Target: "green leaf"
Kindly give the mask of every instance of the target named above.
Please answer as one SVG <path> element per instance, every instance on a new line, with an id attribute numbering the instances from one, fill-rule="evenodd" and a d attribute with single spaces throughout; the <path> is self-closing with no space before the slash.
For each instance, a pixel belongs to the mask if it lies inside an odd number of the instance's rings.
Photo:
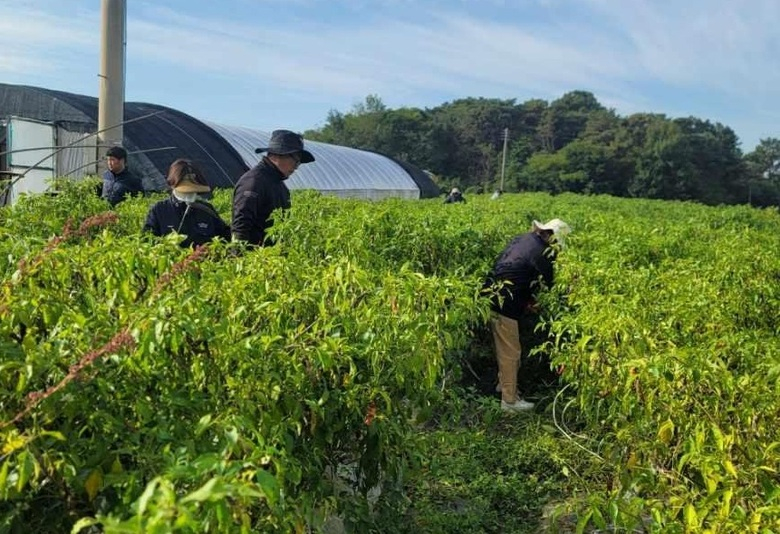
<path id="1" fill-rule="evenodd" d="M 17 459 L 18 477 L 16 487 L 17 491 L 21 492 L 26 485 L 35 469 L 35 461 L 31 453 L 25 450 L 19 454 Z"/>
<path id="2" fill-rule="evenodd" d="M 12 435 L 7 438 L 5 443 L 0 453 L 5 456 L 6 456 L 20 449 L 26 445 L 28 441 L 26 437 L 19 435 Z"/>
<path id="3" fill-rule="evenodd" d="M 697 529 L 699 525 L 699 521 L 697 513 L 695 507 L 690 503 L 685 506 L 684 511 L 684 522 L 687 530 L 693 530 Z"/>
<path id="4" fill-rule="evenodd" d="M 90 517 L 83 517 L 78 520 L 73 526 L 71 530 L 71 534 L 77 534 L 85 528 L 101 524 L 98 519 Z"/>
<path id="5" fill-rule="evenodd" d="M 725 469 L 727 473 L 735 478 L 737 478 L 737 472 L 733 464 L 729 459 L 723 461 L 723 464 Z"/>
<path id="6" fill-rule="evenodd" d="M 7 459 L 3 464 L 2 468 L 0 468 L 0 496 L 3 496 L 3 498 L 7 498 L 7 487 L 6 487 L 9 469 L 10 460 Z"/>
<path id="7" fill-rule="evenodd" d="M 207 429 L 210 425 L 212 420 L 212 414 L 207 414 L 202 416 L 197 424 L 195 431 L 195 436 L 200 437 Z"/>
<path id="8" fill-rule="evenodd" d="M 119 457 L 115 457 L 110 469 L 110 473 L 113 474 L 121 474 L 123 471 L 123 467 Z"/>
<path id="9" fill-rule="evenodd" d="M 46 436 L 51 437 L 59 441 L 67 441 L 66 437 L 60 432 L 58 431 L 43 431 L 39 434 L 42 436 Z"/>
<path id="10" fill-rule="evenodd" d="M 191 502 L 218 501 L 224 499 L 226 492 L 224 491 L 223 484 L 220 480 L 215 477 L 208 481 L 198 489 L 186 496 L 181 501 L 182 503 Z"/>
<path id="11" fill-rule="evenodd" d="M 237 444 L 239 436 L 237 428 L 234 425 L 225 430 L 225 436 L 230 444 L 230 445 L 234 446 Z"/>
<path id="12" fill-rule="evenodd" d="M 276 478 L 267 471 L 262 469 L 257 472 L 256 477 L 257 482 L 269 503 L 273 506 L 278 502 L 280 495 L 280 491 L 279 484 Z"/>
<path id="13" fill-rule="evenodd" d="M 576 527 L 576 534 L 580 534 L 584 533 L 587 526 L 593 514 L 593 510 L 589 509 L 578 519 Z"/>
<path id="14" fill-rule="evenodd" d="M 671 441 L 674 434 L 674 424 L 670 419 L 665 420 L 659 428 L 657 436 L 660 441 L 665 444 L 668 445 Z"/>
<path id="15" fill-rule="evenodd" d="M 90 502 L 93 501 L 101 487 L 103 482 L 103 472 L 99 469 L 93 469 L 88 476 L 85 482 L 84 486 L 89 498 Z"/>
<path id="16" fill-rule="evenodd" d="M 144 515 L 146 511 L 149 501 L 155 493 L 157 487 L 161 481 L 160 477 L 156 477 L 150 481 L 145 488 L 144 491 L 137 501 L 137 516 L 140 517 Z"/>

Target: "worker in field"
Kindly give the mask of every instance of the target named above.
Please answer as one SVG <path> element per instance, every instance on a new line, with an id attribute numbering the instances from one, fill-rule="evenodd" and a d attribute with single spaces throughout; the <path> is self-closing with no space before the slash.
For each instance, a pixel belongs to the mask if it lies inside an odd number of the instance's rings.
<path id="1" fill-rule="evenodd" d="M 272 132 L 268 147 L 256 148 L 255 153 L 268 152 L 259 163 L 240 177 L 234 189 L 232 212 L 232 233 L 235 240 L 258 246 L 271 243 L 266 242 L 266 232 L 274 224 L 270 217 L 273 211 L 279 208 L 286 210 L 291 207 L 289 191 L 284 181 L 292 175 L 301 164 L 314 162 L 315 158 L 309 151 L 305 150 L 302 136 L 289 130 L 276 130 Z"/>
<path id="2" fill-rule="evenodd" d="M 176 159 L 169 168 L 166 180 L 171 190 L 170 198 L 155 203 L 149 210 L 143 229 L 157 236 L 161 236 L 174 232 L 187 236 L 180 244 L 184 247 L 202 245 L 218 237 L 227 241 L 231 239 L 231 228 L 220 216 L 215 209 L 206 199 L 211 189 L 202 171 L 188 159 Z"/>
<path id="3" fill-rule="evenodd" d="M 444 203 L 467 203 L 465 198 L 457 187 L 453 187 L 447 197 L 445 198 Z"/>
<path id="4" fill-rule="evenodd" d="M 551 287 L 554 281 L 554 265 L 557 251 L 563 247 L 565 236 L 570 233 L 570 225 L 559 219 L 553 219 L 544 224 L 534 220 L 531 231 L 514 237 L 499 255 L 483 286 L 490 291 L 492 315 L 491 326 L 498 367 L 498 384 L 496 389 L 501 392 L 501 408 L 506 411 L 521 411 L 533 409 L 534 404 L 525 400 L 518 394 L 517 379 L 522 348 L 520 341 L 519 320 L 524 314 L 538 312 L 535 296 L 544 287 Z"/>
<path id="5" fill-rule="evenodd" d="M 106 154 L 106 159 L 107 169 L 103 175 L 103 181 L 101 195 L 112 207 L 118 204 L 129 196 L 141 195 L 144 191 L 141 179 L 131 172 L 127 167 L 127 152 L 122 146 L 114 146 L 109 148 Z"/>

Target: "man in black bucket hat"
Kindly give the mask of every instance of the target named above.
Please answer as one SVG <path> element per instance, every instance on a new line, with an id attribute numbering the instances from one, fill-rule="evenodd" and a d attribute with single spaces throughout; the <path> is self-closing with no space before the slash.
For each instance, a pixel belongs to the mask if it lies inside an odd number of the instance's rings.
<path id="1" fill-rule="evenodd" d="M 300 134 L 287 130 L 274 130 L 267 147 L 256 148 L 255 153 L 268 152 L 257 165 L 242 175 L 235 186 L 232 210 L 232 232 L 234 239 L 260 246 L 266 244 L 266 231 L 272 226 L 273 220 L 269 218 L 276 208 L 290 209 L 290 193 L 284 181 L 295 172 L 299 165 L 315 161 L 314 155 L 304 149 L 303 138 Z"/>

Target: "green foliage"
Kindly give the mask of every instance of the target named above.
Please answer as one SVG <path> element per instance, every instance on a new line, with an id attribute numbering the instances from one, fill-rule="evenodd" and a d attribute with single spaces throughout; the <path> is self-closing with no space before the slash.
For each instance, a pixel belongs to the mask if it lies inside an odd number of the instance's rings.
<path id="1" fill-rule="evenodd" d="M 443 207 L 439 200 L 365 202 L 295 190 L 292 211 L 273 226 L 277 246 L 253 251 L 222 242 L 193 252 L 179 247 L 180 235 L 157 239 L 138 234 L 152 197 L 129 199 L 111 212 L 86 183 L 63 186 L 58 196 L 24 198 L 15 207 L 0 209 L 0 369 L 0 531 L 75 532 L 300 532 L 321 530 L 335 513 L 355 532 L 483 532 L 531 531 L 546 516 L 587 528 L 644 529 L 653 532 L 770 532 L 780 529 L 778 428 L 780 220 L 776 211 L 570 194 L 506 194 L 496 201 L 474 194 L 467 204 Z M 556 286 L 542 297 L 544 326 L 553 336 L 540 350 L 563 368 L 564 391 L 533 414 L 508 419 L 501 416 L 496 399 L 459 401 L 451 386 L 488 318 L 487 301 L 480 296 L 481 278 L 505 243 L 536 219 L 564 218 L 574 229 L 559 260 Z M 216 192 L 214 204 L 227 219 L 231 193 Z"/>
<path id="2" fill-rule="evenodd" d="M 85 527 L 92 517 L 107 531 L 294 530 L 331 510 L 332 485 L 322 476 L 327 467 L 355 461 L 359 467 L 356 488 L 364 491 L 386 478 L 400 477 L 407 462 L 414 415 L 436 400 L 445 351 L 468 343 L 468 325 L 488 311 L 474 287 L 475 277 L 445 271 L 454 261 L 438 240 L 445 233 L 420 234 L 418 256 L 398 233 L 377 241 L 377 255 L 352 239 L 364 239 L 369 204 L 354 203 L 351 215 L 329 198 L 302 193 L 289 220 L 276 226 L 280 246 L 246 252 L 224 242 L 193 252 L 178 247 L 179 236 L 155 239 L 137 234 L 147 207 L 154 199 L 131 199 L 119 205 L 103 227 L 75 233 L 66 219 L 77 218 L 83 191 L 76 187 L 54 198 L 46 211 L 35 196 L 4 212 L 9 228 L 39 230 L 6 242 L 0 333 L 4 346 L 2 381 L 3 458 L 2 499 L 14 506 L 2 519 L 8 525 L 32 524 L 37 531 L 64 531 L 79 518 Z M 399 203 L 379 226 L 412 228 Z M 312 213 L 333 213 L 333 235 L 310 233 L 329 226 L 325 217 L 305 228 Z M 480 252 L 472 239 L 457 247 L 465 255 Z M 41 502 L 59 511 L 55 518 L 37 514 Z M 447 231 L 443 219 L 432 218 L 429 225 Z M 90 201 L 86 215 L 106 206 Z M 52 229 L 60 229 L 63 235 L 46 240 Z M 457 243 L 462 229 L 443 243 Z"/>
<path id="3" fill-rule="evenodd" d="M 464 404 L 460 409 L 468 415 L 468 426 L 458 421 L 444 423 L 423 433 L 419 447 L 420 465 L 410 476 L 407 484 L 406 499 L 400 509 L 394 509 L 380 518 L 386 526 L 384 532 L 412 533 L 427 532 L 470 533 L 474 532 L 531 533 L 541 532 L 546 522 L 545 516 L 547 504 L 563 498 L 579 485 L 574 473 L 586 470 L 579 449 L 557 438 L 555 429 L 543 423 L 543 419 L 532 416 L 512 418 L 497 417 L 495 402 L 488 404 L 480 398 L 461 394 L 461 398 L 450 401 Z"/>
<path id="4" fill-rule="evenodd" d="M 442 178 L 440 185 L 455 185 L 469 192 L 490 192 L 502 186 L 507 191 L 569 192 L 677 200 L 692 200 L 712 205 L 748 203 L 761 206 L 778 205 L 778 139 L 764 139 L 752 153 L 743 156 L 737 136 L 728 126 L 695 117 L 671 118 L 661 114 L 639 113 L 623 117 L 604 107 L 589 91 L 571 91 L 550 102 L 534 99 L 518 104 L 514 99 L 464 98 L 428 109 L 388 109 L 377 95 L 370 95 L 349 113 L 331 112 L 324 128 L 307 132 L 307 137 L 315 140 L 372 150 L 410 162 Z M 503 166 L 503 131 L 509 130 L 506 162 Z M 501 185 L 502 166 L 505 179 Z"/>
<path id="5" fill-rule="evenodd" d="M 748 187 L 748 202 L 761 206 L 780 205 L 780 139 L 774 138 L 762 139 L 754 151 L 745 157 L 746 170 L 747 174 L 746 180 Z"/>
<path id="6" fill-rule="evenodd" d="M 629 187 L 630 193 L 635 196 L 670 199 L 697 200 L 710 204 L 727 203 L 743 200 L 741 181 L 743 174 L 741 155 L 734 132 L 719 124 L 713 124 L 693 118 L 675 120 L 671 122 L 658 122 L 648 130 L 644 149 L 638 159 L 637 172 Z"/>
<path id="7" fill-rule="evenodd" d="M 601 436 L 596 449 L 613 471 L 610 491 L 591 495 L 587 507 L 596 507 L 605 518 L 613 511 L 613 520 L 634 529 L 646 522 L 663 532 L 701 531 L 756 532 L 777 530 L 779 517 L 776 449 L 780 438 L 775 421 L 778 415 L 777 392 L 780 347 L 776 317 L 780 316 L 778 214 L 739 208 L 707 209 L 688 204 L 641 202 L 631 203 L 631 213 L 620 211 L 617 203 L 607 213 L 591 215 L 575 227 L 576 242 L 566 256 L 557 292 L 565 293 L 565 300 L 549 297 L 551 328 L 556 337 L 553 361 L 567 366 L 563 378 L 576 388 L 578 408 Z"/>

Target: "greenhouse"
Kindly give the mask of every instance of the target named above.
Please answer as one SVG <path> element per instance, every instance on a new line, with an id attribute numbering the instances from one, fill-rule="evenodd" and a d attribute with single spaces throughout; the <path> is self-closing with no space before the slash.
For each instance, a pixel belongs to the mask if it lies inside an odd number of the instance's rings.
<path id="1" fill-rule="evenodd" d="M 11 201 L 20 193 L 46 191 L 49 178 L 60 176 L 77 178 L 97 173 L 103 151 L 97 147 L 98 98 L 37 87 L 0 84 L 0 178 L 14 183 L 9 196 Z M 230 188 L 245 171 L 256 164 L 263 155 L 255 153 L 255 148 L 266 146 L 270 132 L 203 121 L 172 108 L 148 103 L 125 102 L 124 146 L 129 152 L 128 166 L 142 177 L 146 190 L 164 190 L 167 167 L 177 158 L 190 158 L 203 169 L 213 188 Z M 373 152 L 307 140 L 306 148 L 315 155 L 316 161 L 299 169 L 287 182 L 290 189 L 311 189 L 342 197 L 373 199 L 395 197 L 415 199 L 437 197 L 439 189 L 425 172 L 407 163 Z"/>

